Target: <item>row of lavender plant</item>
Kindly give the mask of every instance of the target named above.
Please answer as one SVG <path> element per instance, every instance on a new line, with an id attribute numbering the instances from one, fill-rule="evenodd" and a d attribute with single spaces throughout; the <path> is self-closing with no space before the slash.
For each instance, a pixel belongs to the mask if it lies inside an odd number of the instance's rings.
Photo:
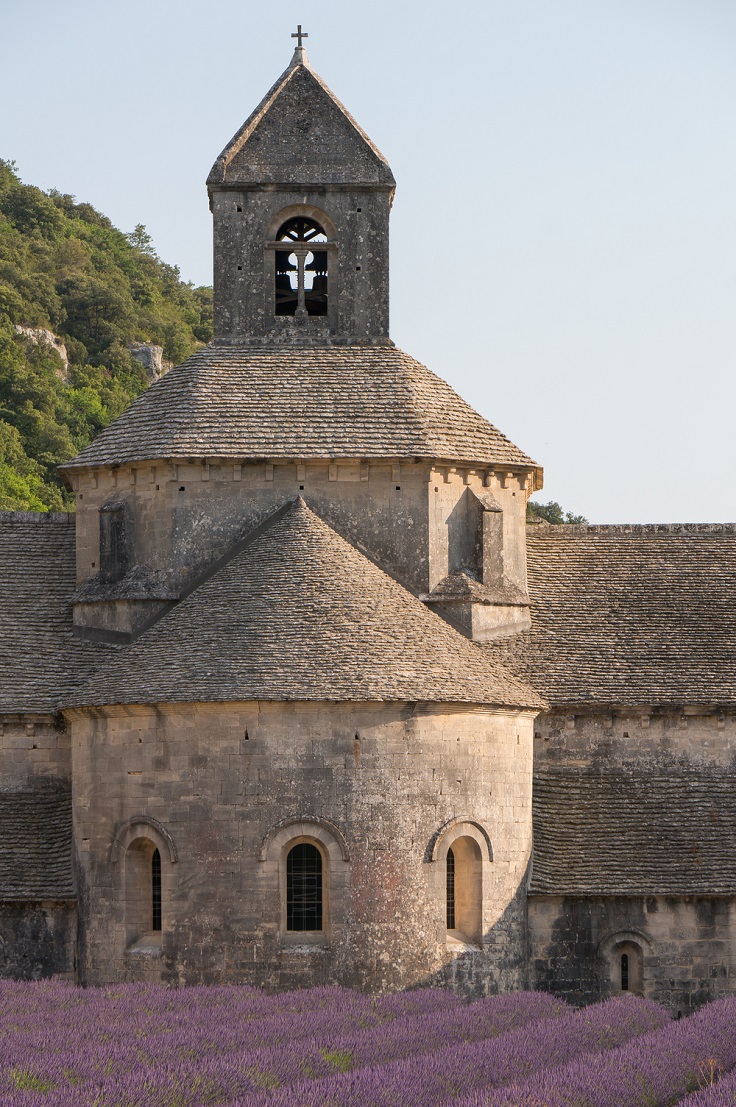
<path id="1" fill-rule="evenodd" d="M 86 1004 L 86 1011 L 98 1015 L 97 1027 L 87 1026 L 81 1035 L 71 1019 L 62 1027 L 48 1014 L 34 1034 L 0 1036 L 0 1072 L 6 1074 L 0 1088 L 54 1089 L 70 1084 L 95 1084 L 101 1095 L 102 1082 L 109 1091 L 121 1078 L 126 1081 L 126 1098 L 131 1097 L 130 1083 L 146 1083 L 150 1073 L 161 1073 L 162 1057 L 176 1070 L 177 1081 L 192 1087 L 192 1076 L 208 1058 L 217 1059 L 209 1078 L 218 1085 L 222 1099 L 242 1090 L 283 1085 L 308 1076 L 313 1078 L 387 1058 L 415 1055 L 450 1043 L 489 1037 L 542 1018 L 560 1015 L 568 1009 L 563 1002 L 543 993 L 519 993 L 459 1004 L 449 994 L 430 991 L 385 998 L 372 1004 L 371 1017 L 384 1020 L 373 1025 L 357 1017 L 352 994 L 332 993 L 332 1007 L 320 1006 L 325 990 L 310 993 L 316 1004 L 310 1014 L 270 1016 L 256 1024 L 248 1018 L 241 1026 L 204 1026 L 196 1003 L 187 1011 L 149 1023 L 133 1016 L 128 1023 L 118 1018 L 112 1028 L 104 1017 L 110 1013 L 106 995 L 99 1006 Z M 307 1025 L 313 1037 L 300 1041 L 294 1032 Z M 390 1019 L 391 1010 L 416 1012 Z M 448 999 L 444 1009 L 436 1010 L 442 995 Z M 353 1028 L 361 1021 L 366 1028 L 359 1032 Z M 274 1044 L 263 1049 L 264 1038 Z M 347 1011 L 339 1010 L 341 998 Z M 346 1021 L 352 1032 L 345 1034 Z"/>
<path id="2" fill-rule="evenodd" d="M 291 1042 L 314 1035 L 317 1026 L 324 1035 L 336 1035 L 405 1018 L 421 1017 L 429 1013 L 465 1009 L 467 1004 L 440 989 L 426 989 L 374 999 L 343 987 L 319 988 L 272 997 L 248 988 L 193 988 L 175 991 L 143 984 L 111 989 L 74 989 L 64 985 L 11 984 L 0 986 L 0 1065 L 18 1048 L 58 1051 L 98 1043 L 102 1033 L 106 1042 L 155 1041 L 159 1035 L 181 1030 L 196 1022 L 198 1028 L 194 1037 L 201 1051 L 253 1048 L 280 1041 Z"/>
<path id="3" fill-rule="evenodd" d="M 235 1098 L 232 1107 L 293 1107 L 296 1102 L 302 1107 L 353 1107 L 358 1103 L 365 1107 L 434 1107 L 477 1088 L 506 1084 L 552 1064 L 561 1064 L 581 1055 L 609 1049 L 669 1022 L 669 1016 L 663 1008 L 648 1000 L 626 996 L 536 1022 L 489 1040 L 465 1043 L 412 1058 L 372 1066 L 326 1078 L 301 1081 L 283 1089 Z"/>
<path id="4" fill-rule="evenodd" d="M 680 1101 L 681 1107 L 736 1107 L 736 1071 L 722 1077 L 721 1064 L 717 1058 L 710 1057 L 705 1059 L 700 1068 L 698 1075 L 698 1081 L 702 1085 L 701 1090 L 692 1093 Z"/>
<path id="5" fill-rule="evenodd" d="M 719 1071 L 730 1072 L 736 1068 L 736 996 L 711 1003 L 687 1019 L 673 1023 L 611 1052 L 594 1058 L 587 1058 L 540 1073 L 533 1078 L 498 1091 L 478 1091 L 455 1103 L 455 1107 L 570 1107 L 668 1107 L 706 1083 L 715 1066 Z"/>

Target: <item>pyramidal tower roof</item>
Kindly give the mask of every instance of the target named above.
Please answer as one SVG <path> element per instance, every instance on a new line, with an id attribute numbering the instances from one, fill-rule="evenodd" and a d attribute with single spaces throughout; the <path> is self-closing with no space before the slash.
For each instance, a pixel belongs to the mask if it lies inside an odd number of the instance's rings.
<path id="1" fill-rule="evenodd" d="M 375 184 L 393 189 L 396 182 L 386 159 L 340 101 L 311 66 L 304 48 L 298 45 L 289 65 L 215 161 L 207 181 L 209 190 L 231 186 L 236 188 L 254 184 L 279 184 L 291 181 L 337 184 L 348 183 Z"/>

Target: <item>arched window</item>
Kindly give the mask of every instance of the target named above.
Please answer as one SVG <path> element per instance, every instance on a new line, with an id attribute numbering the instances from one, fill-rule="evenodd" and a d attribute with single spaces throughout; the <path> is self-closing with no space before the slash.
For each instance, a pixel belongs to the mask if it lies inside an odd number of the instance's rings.
<path id="1" fill-rule="evenodd" d="M 152 925 L 151 929 L 154 931 L 161 931 L 162 927 L 162 894 L 161 871 L 161 857 L 158 848 L 155 848 L 151 857 L 151 905 Z"/>
<path id="2" fill-rule="evenodd" d="M 323 228 L 317 221 L 305 214 L 290 218 L 282 224 L 276 235 L 276 242 L 285 244 L 284 248 L 277 247 L 275 251 L 275 312 L 277 316 L 326 316 L 328 311 L 328 262 L 327 237 Z M 318 249 L 314 248 L 323 244 L 326 248 Z"/>
<path id="3" fill-rule="evenodd" d="M 452 847 L 450 847 L 447 854 L 446 869 L 446 902 L 447 930 L 455 930 L 455 874 L 454 853 Z"/>
<path id="4" fill-rule="evenodd" d="M 446 892 L 447 929 L 463 940 L 476 945 L 482 944 L 482 854 L 478 842 L 469 836 L 461 836 L 454 839 L 447 853 Z"/>
<path id="5" fill-rule="evenodd" d="M 160 942 L 162 927 L 162 864 L 160 851 L 150 839 L 138 836 L 129 845 L 125 854 L 125 899 L 126 937 L 128 945 L 138 943 L 143 937 L 153 942 Z"/>
<path id="6" fill-rule="evenodd" d="M 286 877 L 286 931 L 321 931 L 323 927 L 323 871 L 322 854 L 316 846 L 308 842 L 300 842 L 291 848 L 287 856 Z"/>
<path id="7" fill-rule="evenodd" d="M 612 950 L 611 962 L 611 973 L 614 992 L 629 992 L 639 995 L 643 995 L 643 954 L 641 946 L 633 940 L 619 941 Z"/>

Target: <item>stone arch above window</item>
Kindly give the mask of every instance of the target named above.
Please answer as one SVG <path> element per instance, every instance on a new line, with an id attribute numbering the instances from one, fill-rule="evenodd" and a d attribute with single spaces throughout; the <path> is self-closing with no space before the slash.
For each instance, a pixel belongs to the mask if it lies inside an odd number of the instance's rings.
<path id="1" fill-rule="evenodd" d="M 136 815 L 125 821 L 115 833 L 111 847 L 110 857 L 111 863 L 117 863 L 134 841 L 143 838 L 150 839 L 162 854 L 166 855 L 170 863 L 176 863 L 178 859 L 178 853 L 173 839 L 165 826 L 153 817 L 145 815 Z"/>
<path id="2" fill-rule="evenodd" d="M 278 860 L 287 844 L 298 839 L 311 839 L 321 843 L 332 861 L 350 862 L 350 855 L 347 841 L 337 826 L 328 820 L 318 816 L 307 815 L 298 817 L 286 818 L 273 826 L 262 841 L 259 853 L 259 861 L 264 862 Z"/>
<path id="3" fill-rule="evenodd" d="M 424 859 L 425 863 L 438 862 L 446 862 L 447 852 L 455 840 L 462 837 L 468 837 L 474 839 L 480 848 L 481 856 L 484 860 L 493 861 L 493 851 L 490 836 L 481 823 L 466 816 L 457 816 L 442 825 L 431 837 L 426 847 Z"/>
<path id="4" fill-rule="evenodd" d="M 598 947 L 599 956 L 607 966 L 610 979 L 610 990 L 614 995 L 629 992 L 643 996 L 645 987 L 645 959 L 653 957 L 654 947 L 651 939 L 641 930 L 635 928 L 611 932 L 602 939 Z"/>
<path id="5" fill-rule="evenodd" d="M 281 227 L 291 219 L 299 217 L 305 217 L 320 225 L 329 241 L 334 242 L 337 237 L 337 230 L 335 225 L 326 212 L 312 205 L 301 204 L 288 206 L 275 213 L 268 224 L 266 235 L 268 243 L 276 241 L 277 234 Z"/>

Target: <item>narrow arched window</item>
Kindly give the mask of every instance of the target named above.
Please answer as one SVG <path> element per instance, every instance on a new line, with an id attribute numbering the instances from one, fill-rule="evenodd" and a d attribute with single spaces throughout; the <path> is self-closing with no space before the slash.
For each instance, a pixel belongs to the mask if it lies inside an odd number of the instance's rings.
<path id="1" fill-rule="evenodd" d="M 155 848 L 151 857 L 151 885 L 152 927 L 152 931 L 161 931 L 162 927 L 162 892 L 161 869 L 161 857 L 158 848 Z"/>
<path id="2" fill-rule="evenodd" d="M 622 953 L 620 959 L 620 981 L 621 991 L 629 991 L 629 955 L 626 953 Z"/>
<path id="3" fill-rule="evenodd" d="M 478 843 L 470 836 L 461 836 L 454 839 L 447 853 L 446 886 L 446 907 L 447 929 L 454 932 L 455 937 L 478 946 L 482 944 L 482 909 L 483 889 L 482 856 Z"/>
<path id="4" fill-rule="evenodd" d="M 322 931 L 323 917 L 323 873 L 322 856 L 318 848 L 312 844 L 303 842 L 296 845 L 290 850 L 287 859 L 287 931 Z"/>
<path id="5" fill-rule="evenodd" d="M 296 216 L 286 221 L 276 234 L 276 241 L 285 245 L 275 250 L 275 312 L 277 316 L 294 316 L 299 317 L 327 315 L 328 295 L 328 249 L 315 248 L 327 244 L 327 239 L 324 229 L 319 223 L 307 216 Z"/>
<path id="6" fill-rule="evenodd" d="M 450 846 L 447 853 L 446 872 L 446 912 L 447 920 L 446 924 L 448 930 L 454 930 L 456 925 L 455 916 L 455 861 L 454 852 Z"/>

